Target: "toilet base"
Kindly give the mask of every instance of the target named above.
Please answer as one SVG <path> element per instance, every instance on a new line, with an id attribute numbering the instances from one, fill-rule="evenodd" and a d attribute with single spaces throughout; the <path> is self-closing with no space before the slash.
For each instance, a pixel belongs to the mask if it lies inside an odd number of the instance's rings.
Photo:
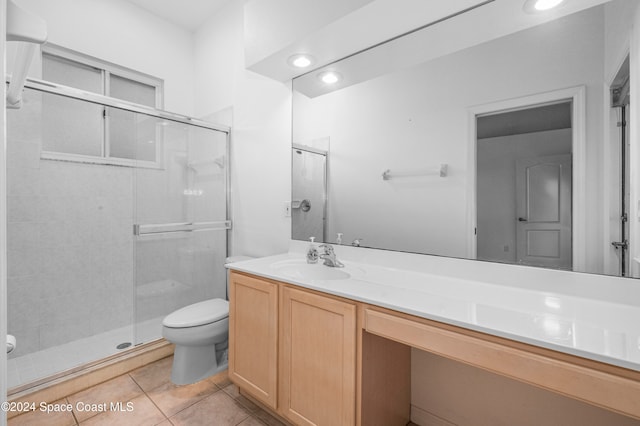
<path id="1" fill-rule="evenodd" d="M 171 373 L 171 381 L 177 385 L 183 385 L 195 383 L 220 372 L 228 368 L 227 350 L 216 352 L 215 345 L 197 346 L 185 346 L 177 345 L 175 348 L 172 368 Z"/>

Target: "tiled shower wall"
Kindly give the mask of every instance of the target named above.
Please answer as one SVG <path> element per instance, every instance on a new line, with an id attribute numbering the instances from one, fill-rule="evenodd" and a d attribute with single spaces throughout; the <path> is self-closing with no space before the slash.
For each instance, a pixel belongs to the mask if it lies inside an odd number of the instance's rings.
<path id="1" fill-rule="evenodd" d="M 9 118 L 8 157 L 8 322 L 9 332 L 15 335 L 19 343 L 14 357 L 132 323 L 133 316 L 133 242 L 132 237 L 133 215 L 133 177 L 131 168 L 45 160 L 40 160 L 40 144 L 35 140 L 25 140 Z"/>

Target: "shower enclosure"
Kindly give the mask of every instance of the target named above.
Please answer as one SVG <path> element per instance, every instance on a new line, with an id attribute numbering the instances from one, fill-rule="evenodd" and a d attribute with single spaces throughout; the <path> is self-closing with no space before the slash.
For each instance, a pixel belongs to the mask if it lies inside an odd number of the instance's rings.
<path id="1" fill-rule="evenodd" d="M 326 233 L 327 175 L 327 159 L 328 151 L 302 145 L 294 144 L 292 151 L 292 173 L 293 177 L 291 209 L 292 231 L 292 239 L 307 241 L 310 237 L 314 237 L 316 242 L 328 242 Z"/>
<path id="2" fill-rule="evenodd" d="M 224 260 L 227 254 L 229 162 L 229 128 L 49 83 L 29 80 L 25 88 L 23 108 L 7 111 L 8 177 L 8 332 L 17 337 L 17 348 L 8 356 L 8 392 L 24 389 L 55 376 L 161 337 L 161 319 L 177 308 L 209 298 L 226 296 Z"/>

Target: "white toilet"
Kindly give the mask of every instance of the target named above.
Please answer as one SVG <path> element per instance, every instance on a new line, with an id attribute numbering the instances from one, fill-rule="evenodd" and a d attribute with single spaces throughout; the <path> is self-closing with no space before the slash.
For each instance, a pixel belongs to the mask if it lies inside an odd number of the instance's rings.
<path id="1" fill-rule="evenodd" d="M 164 318 L 162 334 L 165 339 L 175 344 L 174 358 L 172 367 L 171 378 L 172 382 L 179 385 L 194 383 L 219 372 L 227 368 L 228 330 L 228 322 L 229 308 L 228 301 L 221 299 L 210 299 L 178 309 Z M 227 257 L 227 263 L 251 259 L 244 256 Z"/>

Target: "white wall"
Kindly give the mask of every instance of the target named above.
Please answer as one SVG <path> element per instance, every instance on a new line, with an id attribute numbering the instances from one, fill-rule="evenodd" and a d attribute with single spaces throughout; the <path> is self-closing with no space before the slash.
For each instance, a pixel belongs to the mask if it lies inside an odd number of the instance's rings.
<path id="1" fill-rule="evenodd" d="M 164 79 L 165 100 L 164 109 L 173 112 L 189 115 L 193 115 L 195 88 L 193 84 L 193 50 L 191 33 L 128 2 L 121 0 L 18 0 L 19 5 L 43 18 L 47 23 L 50 42 L 85 54 Z"/>
<path id="2" fill-rule="evenodd" d="M 294 141 L 331 136 L 329 219 L 333 227 L 328 235 L 343 231 L 346 241 L 359 237 L 369 246 L 464 257 L 467 252 L 467 153 L 471 137 L 468 133 L 468 109 L 475 106 L 584 84 L 587 89 L 587 183 L 589 198 L 585 207 L 591 231 L 587 238 L 589 265 L 599 271 L 601 263 L 601 221 L 599 207 L 602 192 L 600 162 L 602 156 L 603 10 L 599 7 L 560 20 L 527 30 L 399 72 L 312 99 L 294 94 Z M 449 175 L 444 179 L 436 177 L 383 181 L 380 176 L 383 170 L 413 170 L 440 164 L 449 164 Z"/>
<path id="3" fill-rule="evenodd" d="M 231 137 L 232 205 L 233 229 L 231 254 L 262 256 L 287 251 L 290 237 L 290 219 L 284 216 L 284 203 L 290 199 L 290 141 L 291 94 L 289 85 L 274 81 L 244 69 L 244 19 L 242 2 L 232 2 L 203 25 L 195 35 L 195 87 L 199 88 L 194 111 L 197 116 L 221 116 L 217 112 L 222 111 L 224 116 L 231 116 L 232 133 Z"/>
<path id="4" fill-rule="evenodd" d="M 478 140 L 477 149 L 477 249 L 478 259 L 508 262 L 516 262 L 516 163 L 518 159 L 565 154 L 571 154 L 572 129 L 556 130 L 482 139 Z"/>

